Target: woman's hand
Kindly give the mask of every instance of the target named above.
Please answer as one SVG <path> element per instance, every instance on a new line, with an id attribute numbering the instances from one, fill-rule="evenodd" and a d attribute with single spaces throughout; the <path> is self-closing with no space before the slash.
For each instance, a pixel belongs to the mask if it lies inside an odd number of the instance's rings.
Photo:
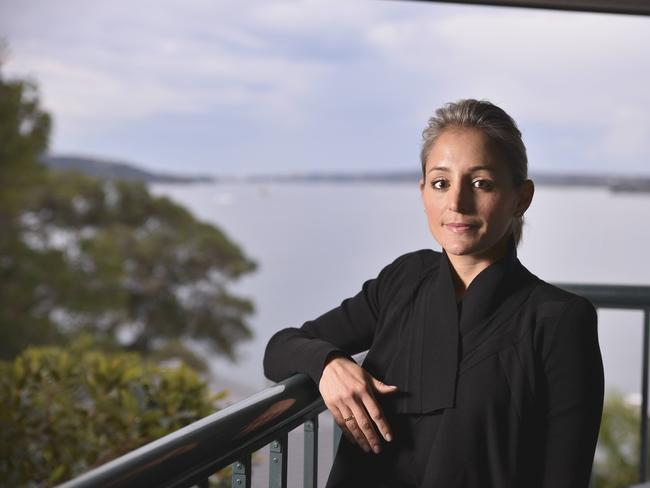
<path id="1" fill-rule="evenodd" d="M 376 453 L 380 453 L 380 441 L 377 431 L 381 434 L 386 441 L 390 442 L 392 438 L 389 426 L 375 398 L 376 394 L 389 394 L 397 391 L 397 387 L 386 385 L 372 376 L 354 362 L 347 358 L 338 355 L 327 361 L 319 383 L 319 389 L 326 405 L 332 414 L 336 422 L 351 443 L 358 444 L 367 454 L 371 449 Z"/>

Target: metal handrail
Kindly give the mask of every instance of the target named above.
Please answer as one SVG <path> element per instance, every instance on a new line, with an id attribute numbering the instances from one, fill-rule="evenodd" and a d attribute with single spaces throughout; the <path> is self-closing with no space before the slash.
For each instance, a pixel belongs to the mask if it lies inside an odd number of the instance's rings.
<path id="1" fill-rule="evenodd" d="M 269 444 L 278 468 L 271 463 L 271 475 L 275 473 L 280 481 L 272 486 L 286 486 L 286 434 L 304 422 L 311 441 L 310 454 L 317 457 L 317 415 L 326 409 L 314 382 L 306 375 L 299 374 L 118 458 L 63 484 L 59 488 L 97 488 L 101 487 L 130 488 L 153 486 L 165 488 L 180 488 L 194 485 L 207 486 L 207 477 L 233 463 L 233 483 L 241 481 L 241 487 L 250 486 L 250 459 L 251 453 Z M 599 308 L 638 309 L 644 312 L 642 379 L 642 412 L 648 412 L 648 378 L 650 343 L 650 286 L 589 285 L 583 284 L 556 284 L 561 288 L 583 296 Z M 641 443 L 639 481 L 643 482 L 647 480 L 648 424 L 647 415 L 641 415 L 640 426 Z M 315 476 L 316 462 L 314 458 L 311 476 Z M 306 486 L 315 486 L 315 482 L 308 482 L 305 471 Z M 354 357 L 360 363 L 363 354 Z"/>
<path id="2" fill-rule="evenodd" d="M 299 374 L 260 392 L 120 457 L 63 484 L 59 488 L 138 488 L 145 487 L 180 488 L 204 483 L 210 475 L 272 442 L 281 434 L 292 430 L 306 421 L 312 419 L 325 409 L 323 401 L 313 382 L 307 375 Z"/>
<path id="3" fill-rule="evenodd" d="M 584 297 L 591 301 L 597 308 L 632 309 L 645 310 L 650 308 L 650 286 L 622 285 L 596 284 L 583 284 L 553 283 L 558 287 Z"/>

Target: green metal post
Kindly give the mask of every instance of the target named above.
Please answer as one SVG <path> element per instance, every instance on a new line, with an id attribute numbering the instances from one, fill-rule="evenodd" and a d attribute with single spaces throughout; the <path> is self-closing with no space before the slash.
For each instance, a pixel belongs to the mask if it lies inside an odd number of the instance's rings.
<path id="1" fill-rule="evenodd" d="M 318 462 L 318 429 L 319 427 L 317 415 L 313 419 L 307 420 L 304 424 L 304 488 L 317 488 Z"/>
<path id="2" fill-rule="evenodd" d="M 340 441 L 341 440 L 342 432 L 338 424 L 334 423 L 333 434 L 333 453 L 335 458 L 337 452 Z"/>
<path id="3" fill-rule="evenodd" d="M 288 443 L 288 436 L 286 432 L 270 443 L 269 464 L 269 488 L 286 488 L 287 484 L 287 461 L 288 455 L 287 451 Z"/>
<path id="4" fill-rule="evenodd" d="M 232 464 L 232 488 L 251 488 L 251 454 L 249 453 L 240 460 Z"/>
<path id="5" fill-rule="evenodd" d="M 640 433 L 640 452 L 639 475 L 639 482 L 645 482 L 647 478 L 648 444 L 648 379 L 650 335 L 650 309 L 645 308 L 644 313 L 643 344 L 642 361 L 642 401 L 641 410 Z"/>

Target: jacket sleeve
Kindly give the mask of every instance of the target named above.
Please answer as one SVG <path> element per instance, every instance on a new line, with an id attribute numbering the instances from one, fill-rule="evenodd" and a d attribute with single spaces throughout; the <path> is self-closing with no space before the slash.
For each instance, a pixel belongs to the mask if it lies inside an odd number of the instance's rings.
<path id="1" fill-rule="evenodd" d="M 388 290 L 401 261 L 404 255 L 386 267 L 379 273 L 378 277 L 365 282 L 360 292 L 354 296 L 346 299 L 337 307 L 306 323 L 300 328 L 286 328 L 273 335 L 267 345 L 263 361 L 265 376 L 274 381 L 280 381 L 296 373 L 307 373 L 317 385 L 319 383 L 326 360 L 332 355 L 348 356 L 368 349 L 372 342 L 380 313 L 390 294 Z"/>
<path id="2" fill-rule="evenodd" d="M 590 476 L 602 413 L 604 382 L 602 362 L 597 333 L 597 316 L 593 305 L 584 298 L 577 297 L 568 303 L 556 326 L 544 357 L 544 377 L 547 400 L 545 416 L 545 443 L 543 461 L 543 488 L 588 488 Z"/>

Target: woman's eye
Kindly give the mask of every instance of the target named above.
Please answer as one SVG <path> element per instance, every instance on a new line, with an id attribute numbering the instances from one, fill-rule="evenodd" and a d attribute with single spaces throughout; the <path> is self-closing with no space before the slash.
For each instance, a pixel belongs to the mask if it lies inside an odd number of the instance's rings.
<path id="1" fill-rule="evenodd" d="M 448 186 L 447 182 L 444 180 L 441 179 L 437 180 L 433 180 L 431 183 L 432 188 L 437 189 L 439 190 L 444 189 Z"/>
<path id="2" fill-rule="evenodd" d="M 477 179 L 472 182 L 472 186 L 478 189 L 489 190 L 493 189 L 494 185 L 489 180 L 481 179 Z"/>

